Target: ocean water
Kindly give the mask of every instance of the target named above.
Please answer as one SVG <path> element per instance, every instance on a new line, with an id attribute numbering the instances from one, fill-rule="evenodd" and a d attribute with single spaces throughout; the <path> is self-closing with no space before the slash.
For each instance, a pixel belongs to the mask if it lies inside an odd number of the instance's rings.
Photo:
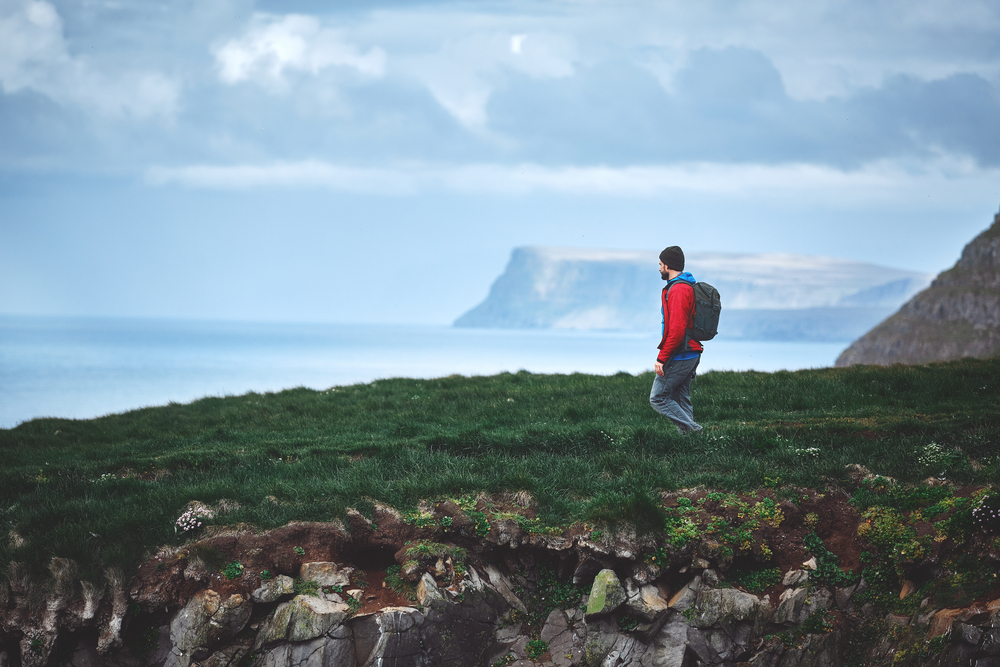
<path id="1" fill-rule="evenodd" d="M 320 389 L 395 377 L 430 378 L 451 375 L 484 375 L 522 370 L 540 373 L 639 373 L 651 370 L 659 337 L 656 332 L 646 333 L 465 329 L 442 326 L 257 323 L 138 319 L 13 317 L 0 315 L 0 428 L 10 428 L 35 417 L 89 418 L 172 402 L 184 403 L 204 397 L 275 391 L 299 386 Z M 722 337 L 707 344 L 700 370 L 791 370 L 830 366 L 848 343 L 788 343 L 726 340 Z"/>

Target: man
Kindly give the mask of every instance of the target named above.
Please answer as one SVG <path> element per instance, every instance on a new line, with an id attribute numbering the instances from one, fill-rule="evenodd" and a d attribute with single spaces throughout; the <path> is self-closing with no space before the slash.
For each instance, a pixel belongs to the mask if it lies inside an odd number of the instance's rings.
<path id="1" fill-rule="evenodd" d="M 650 395 L 650 402 L 653 408 L 674 422 L 682 434 L 690 432 L 700 432 L 703 428 L 693 420 L 693 407 L 690 400 L 690 385 L 700 361 L 702 345 L 688 336 L 687 332 L 693 321 L 695 306 L 693 285 L 696 281 L 690 273 L 684 272 L 684 254 L 679 246 L 670 246 L 659 254 L 659 268 L 662 279 L 668 282 L 661 292 L 661 308 L 663 323 L 662 337 L 658 346 L 659 352 L 654 367 L 656 375 Z"/>

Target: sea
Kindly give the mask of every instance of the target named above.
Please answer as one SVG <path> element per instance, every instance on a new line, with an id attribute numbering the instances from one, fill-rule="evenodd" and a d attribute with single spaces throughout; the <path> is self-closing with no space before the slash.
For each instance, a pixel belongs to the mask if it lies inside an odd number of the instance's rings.
<path id="1" fill-rule="evenodd" d="M 208 396 L 227 396 L 278 391 L 298 387 L 323 389 L 389 378 L 432 378 L 452 375 L 481 376 L 524 370 L 536 373 L 638 374 L 652 369 L 659 337 L 656 332 L 468 329 L 447 326 L 393 324 L 265 323 L 154 319 L 0 316 L 0 429 L 8 429 L 38 417 L 88 419 L 144 407 L 188 402 Z M 753 370 L 769 372 L 831 366 L 849 342 L 787 342 L 728 340 L 722 335 L 707 344 L 699 370 Z"/>

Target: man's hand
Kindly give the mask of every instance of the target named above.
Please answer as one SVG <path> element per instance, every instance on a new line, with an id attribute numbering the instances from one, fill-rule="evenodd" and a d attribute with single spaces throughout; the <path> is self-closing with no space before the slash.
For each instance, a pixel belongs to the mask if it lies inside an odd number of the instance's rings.
<path id="1" fill-rule="evenodd" d="M 655 373 L 659 376 L 664 376 L 664 367 L 662 362 L 656 361 L 654 364 L 654 369 Z"/>

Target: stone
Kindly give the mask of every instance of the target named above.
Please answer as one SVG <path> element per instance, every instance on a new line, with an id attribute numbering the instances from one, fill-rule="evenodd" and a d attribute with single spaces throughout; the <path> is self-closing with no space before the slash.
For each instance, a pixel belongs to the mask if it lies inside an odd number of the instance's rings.
<path id="1" fill-rule="evenodd" d="M 941 609 L 934 616 L 929 627 L 926 638 L 931 639 L 938 636 L 946 634 L 952 630 L 952 626 L 958 616 L 962 614 L 965 610 L 961 609 Z"/>
<path id="2" fill-rule="evenodd" d="M 1000 656 L 1000 629 L 990 629 L 985 632 L 982 639 L 981 648 L 982 652 L 989 656 Z"/>
<path id="3" fill-rule="evenodd" d="M 510 583 L 505 576 L 502 575 L 497 568 L 491 565 L 484 566 L 484 571 L 491 585 L 511 607 L 515 608 L 523 613 L 527 613 L 527 609 L 523 603 L 513 592 Z"/>
<path id="4" fill-rule="evenodd" d="M 715 664 L 733 662 L 746 651 L 753 633 L 752 623 L 742 622 L 726 628 L 727 624 L 704 629 L 691 626 L 688 630 L 688 647 L 704 664 Z"/>
<path id="5" fill-rule="evenodd" d="M 340 569 L 337 563 L 331 562 L 310 562 L 301 564 L 299 576 L 303 581 L 315 581 L 319 587 L 335 586 L 344 587 L 350 585 L 350 575 L 353 571 L 353 568 L 346 568 Z"/>
<path id="6" fill-rule="evenodd" d="M 963 623 L 956 623 L 953 627 L 953 634 L 957 634 L 964 643 L 978 647 L 983 636 L 983 631 L 974 625 Z"/>
<path id="7" fill-rule="evenodd" d="M 651 622 L 659 615 L 666 612 L 670 607 L 668 601 L 661 596 L 660 590 L 657 586 L 648 584 L 636 589 L 634 586 L 629 586 L 632 580 L 626 580 L 627 599 L 626 605 L 630 614 Z"/>
<path id="8" fill-rule="evenodd" d="M 348 617 L 349 611 L 348 605 L 324 600 L 314 596 L 299 595 L 289 602 L 279 605 L 259 630 L 254 646 L 254 651 L 267 644 L 285 640 L 290 641 L 304 641 L 320 637 L 334 627 L 341 624 Z"/>
<path id="9" fill-rule="evenodd" d="M 668 602 L 668 606 L 673 609 L 680 612 L 686 611 L 694 606 L 702 586 L 702 581 L 700 576 L 696 576 L 689 582 L 682 587 Z"/>
<path id="10" fill-rule="evenodd" d="M 278 644 L 262 655 L 253 663 L 254 667 L 358 667 L 351 633 L 348 628 L 342 626 L 330 631 L 329 635 L 303 642 L 285 643 Z"/>
<path id="11" fill-rule="evenodd" d="M 198 667 L 235 667 L 240 664 L 251 648 L 251 643 L 248 641 L 231 644 L 213 653 L 207 658 L 198 663 Z M 148 664 L 157 664 L 152 661 Z"/>
<path id="12" fill-rule="evenodd" d="M 424 617 L 417 609 L 406 607 L 390 607 L 382 610 L 371 618 L 372 622 L 364 629 L 355 626 L 356 656 L 359 665 L 377 664 L 382 665 L 416 665 L 416 658 L 421 651 L 421 626 L 424 622 Z M 369 633 L 363 642 L 358 642 L 358 630 Z"/>
<path id="13" fill-rule="evenodd" d="M 816 570 L 818 566 L 817 560 L 815 557 L 811 557 L 810 559 L 802 564 L 802 570 Z"/>
<path id="14" fill-rule="evenodd" d="M 750 620 L 754 621 L 761 604 L 761 599 L 751 594 L 735 589 L 717 589 L 703 588 L 699 594 L 695 608 L 697 613 L 693 615 L 690 621 L 691 625 L 701 628 L 709 627 L 722 620 L 729 622 Z"/>
<path id="15" fill-rule="evenodd" d="M 417 602 L 423 606 L 429 606 L 431 602 L 435 600 L 442 601 L 445 599 L 433 576 L 426 571 L 418 582 L 416 589 Z"/>
<path id="16" fill-rule="evenodd" d="M 639 665 L 638 661 L 647 650 L 647 647 L 639 642 L 634 638 L 626 635 L 616 634 L 609 647 L 606 656 L 601 664 L 604 667 L 630 667 L 634 665 Z"/>
<path id="17" fill-rule="evenodd" d="M 688 639 L 688 626 L 682 616 L 672 620 L 664 625 L 654 638 L 651 644 L 640 660 L 640 666 L 645 667 L 683 667 Z"/>
<path id="18" fill-rule="evenodd" d="M 261 586 L 252 593 L 251 597 L 255 602 L 268 603 L 277 601 L 281 596 L 294 594 L 294 579 L 285 575 L 280 575 L 270 580 L 263 581 Z"/>
<path id="19" fill-rule="evenodd" d="M 798 625 L 804 622 L 809 616 L 818 611 L 829 609 L 832 602 L 832 596 L 827 589 L 817 589 L 810 592 L 808 588 L 798 588 L 785 590 L 779 599 L 779 603 L 771 620 L 774 624 Z"/>
<path id="20" fill-rule="evenodd" d="M 170 625 L 170 638 L 173 648 L 165 663 L 165 667 L 186 667 L 195 651 L 200 648 L 211 648 L 221 644 L 234 636 L 244 628 L 252 613 L 252 602 L 241 595 L 235 594 L 222 598 L 218 592 L 211 590 L 203 590 L 191 598 L 186 606 L 176 614 Z"/>
<path id="21" fill-rule="evenodd" d="M 899 599 L 904 599 L 913 593 L 916 592 L 917 588 L 916 584 L 910 580 L 904 580 L 902 588 L 899 594 Z"/>
<path id="22" fill-rule="evenodd" d="M 626 601 L 626 593 L 613 570 L 606 569 L 599 572 L 593 583 L 588 601 L 586 615 L 588 620 L 594 618 L 607 615 L 617 610 Z"/>
<path id="23" fill-rule="evenodd" d="M 558 609 L 550 612 L 543 625 L 539 638 L 548 643 L 550 656 L 556 667 L 568 667 L 571 663 L 571 658 L 565 657 L 569 654 L 572 658 L 574 637 L 569 625 L 569 620 L 563 611 Z"/>
<path id="24" fill-rule="evenodd" d="M 809 577 L 808 571 L 800 569 L 798 570 L 791 570 L 785 574 L 782 583 L 786 588 L 796 587 L 806 583 Z"/>

